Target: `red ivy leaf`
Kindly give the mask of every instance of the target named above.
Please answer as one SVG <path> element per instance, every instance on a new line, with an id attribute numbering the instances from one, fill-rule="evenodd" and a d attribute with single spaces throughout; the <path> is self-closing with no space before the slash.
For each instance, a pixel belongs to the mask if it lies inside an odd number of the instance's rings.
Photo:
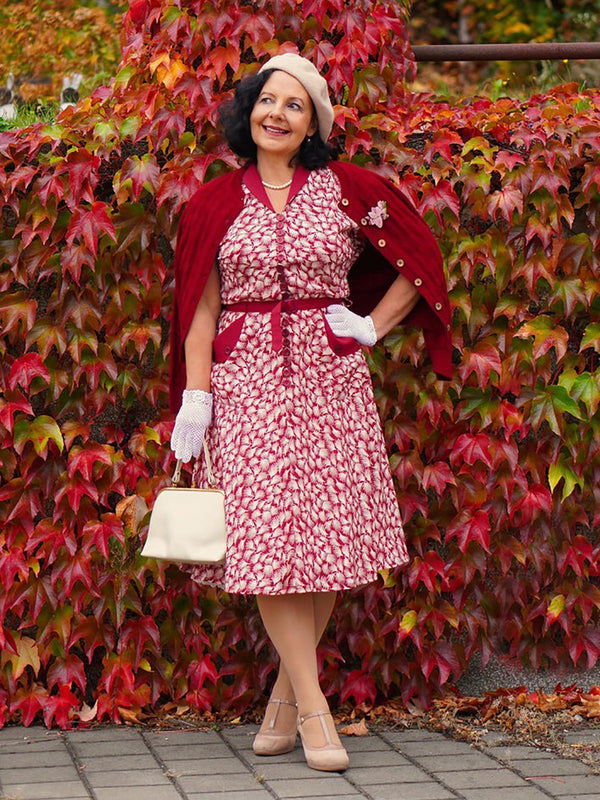
<path id="1" fill-rule="evenodd" d="M 424 651 L 421 662 L 421 669 L 427 680 L 435 667 L 439 668 L 440 684 L 444 684 L 448 679 L 452 671 L 456 676 L 460 671 L 460 666 L 458 658 L 451 644 L 444 641 L 436 641 L 431 649 Z"/>
<path id="2" fill-rule="evenodd" d="M 94 617 L 84 617 L 78 621 L 76 625 L 72 628 L 67 647 L 69 649 L 82 638 L 86 656 L 90 662 L 95 652 L 98 647 L 104 647 L 109 652 L 114 649 L 114 635 L 112 631 L 112 627 L 96 620 Z"/>
<path id="3" fill-rule="evenodd" d="M 85 524 L 82 533 L 83 540 L 82 545 L 84 552 L 89 553 L 93 547 L 97 548 L 104 558 L 108 559 L 109 555 L 108 548 L 108 541 L 112 536 L 124 545 L 123 523 L 113 514 L 107 513 L 102 515 L 101 521 L 90 521 Z"/>
<path id="4" fill-rule="evenodd" d="M 423 151 L 423 157 L 430 163 L 433 161 L 436 154 L 440 154 L 448 163 L 453 163 L 454 157 L 450 149 L 452 145 L 462 148 L 463 141 L 460 135 L 454 131 L 446 128 L 441 128 L 433 133 L 432 141 L 428 142 Z"/>
<path id="5" fill-rule="evenodd" d="M 446 541 L 453 537 L 457 538 L 458 545 L 461 552 L 465 553 L 471 541 L 477 542 L 486 552 L 490 553 L 490 534 L 491 526 L 489 515 L 484 511 L 480 509 L 473 513 L 469 511 L 462 511 L 447 528 L 445 537 Z"/>
<path id="6" fill-rule="evenodd" d="M 243 11 L 240 15 L 238 20 L 233 30 L 234 34 L 238 35 L 245 34 L 248 39 L 254 44 L 256 44 L 273 39 L 275 35 L 275 28 L 272 20 L 266 14 L 256 13 L 256 11 Z"/>
<path id="7" fill-rule="evenodd" d="M 376 700 L 377 690 L 372 676 L 369 672 L 365 672 L 360 668 L 349 673 L 344 684 L 339 700 L 343 703 L 350 697 L 354 697 L 356 704 L 361 706 L 367 699 L 371 704 Z"/>
<path id="8" fill-rule="evenodd" d="M 194 691 L 202 689 L 206 680 L 208 680 L 215 684 L 217 683 L 218 673 L 215 667 L 212 659 L 210 655 L 206 654 L 201 660 L 194 660 L 189 666 L 186 673 L 188 677 L 190 685 Z"/>
<path id="9" fill-rule="evenodd" d="M 71 218 L 67 232 L 66 239 L 68 245 L 72 245 L 76 236 L 80 241 L 84 241 L 87 248 L 95 259 L 97 255 L 98 236 L 103 232 L 107 234 L 116 242 L 115 228 L 108 215 L 107 211 L 109 207 L 104 202 L 93 201 L 89 209 L 79 208 L 75 209 Z"/>
<path id="10" fill-rule="evenodd" d="M 10 433 L 12 433 L 14 419 L 14 415 L 17 411 L 21 411 L 28 415 L 33 415 L 33 410 L 29 401 L 28 402 L 19 391 L 15 396 L 15 400 L 8 400 L 8 393 L 5 394 L 6 400 L 0 399 L 0 422 L 6 429 Z"/>
<path id="11" fill-rule="evenodd" d="M 66 473 L 58 479 L 55 495 L 56 508 L 54 517 L 58 520 L 61 516 L 62 501 L 66 497 L 68 507 L 77 515 L 81 504 L 82 498 L 88 497 L 96 504 L 99 499 L 98 488 L 93 480 L 87 480 L 76 472 L 70 480 Z"/>
<path id="12" fill-rule="evenodd" d="M 432 464 L 425 466 L 423 471 L 422 486 L 424 490 L 433 488 L 439 496 L 443 495 L 448 484 L 456 486 L 456 480 L 448 464 L 442 461 L 439 461 Z"/>
<path id="13" fill-rule="evenodd" d="M 224 46 L 219 46 L 210 50 L 210 60 L 213 66 L 215 75 L 219 76 L 226 73 L 226 67 L 230 66 L 235 73 L 240 65 L 240 50 L 231 43 Z"/>
<path id="14" fill-rule="evenodd" d="M 490 384 L 490 373 L 494 370 L 499 378 L 502 369 L 500 357 L 497 347 L 489 342 L 478 342 L 473 350 L 465 348 L 463 352 L 463 359 L 459 369 L 459 374 L 462 382 L 465 383 L 469 375 L 474 371 L 477 377 L 477 382 L 480 387 L 485 388 Z M 491 384 L 497 384 L 497 377 Z"/>
<path id="15" fill-rule="evenodd" d="M 424 555 L 422 559 L 418 556 L 415 557 L 410 565 L 408 573 L 408 578 L 410 589 L 414 592 L 419 582 L 423 583 L 429 591 L 436 592 L 436 580 L 439 576 L 443 581 L 445 572 L 445 562 L 435 551 L 429 550 Z"/>
<path id="16" fill-rule="evenodd" d="M 14 548 L 7 552 L 3 552 L 0 561 L 0 580 L 5 592 L 11 588 L 17 575 L 22 580 L 27 579 L 29 572 L 29 568 L 26 561 L 23 556 L 21 548 Z"/>
<path id="17" fill-rule="evenodd" d="M 129 644 L 133 644 L 135 654 L 134 659 L 138 661 L 133 666 L 137 668 L 143 652 L 148 642 L 152 644 L 157 652 L 160 650 L 160 636 L 158 628 L 153 618 L 154 617 L 142 615 L 134 619 L 127 619 L 121 629 L 119 640 L 117 644 L 117 653 L 121 654 L 126 650 Z"/>
<path id="18" fill-rule="evenodd" d="M 0 299 L 0 319 L 2 323 L 1 329 L 4 336 L 13 330 L 18 331 L 20 325 L 20 332 L 23 334 L 31 330 L 34 324 L 37 310 L 37 303 L 34 299 L 29 299 L 24 292 L 19 292 L 12 294 L 8 294 Z"/>
<path id="19" fill-rule="evenodd" d="M 80 702 L 72 692 L 68 686 L 61 686 L 58 695 L 49 696 L 43 704 L 43 710 L 44 722 L 47 727 L 51 727 L 53 719 L 61 729 L 66 729 L 72 727 L 70 722 L 72 712 L 80 706 Z"/>
<path id="20" fill-rule="evenodd" d="M 55 175 L 66 174 L 68 181 L 69 193 L 64 196 L 69 208 L 75 215 L 78 211 L 77 202 L 83 200 L 95 205 L 104 206 L 104 203 L 98 203 L 94 200 L 93 189 L 98 181 L 98 172 L 101 162 L 100 157 L 89 152 L 84 146 L 70 152 L 60 166 L 55 166 Z"/>
<path id="21" fill-rule="evenodd" d="M 474 465 L 478 459 L 490 468 L 493 465 L 490 453 L 490 440 L 488 435 L 483 433 L 476 434 L 463 434 L 457 438 L 450 456 L 451 464 L 463 462 L 469 465 Z"/>
<path id="22" fill-rule="evenodd" d="M 111 454 L 115 451 L 110 446 L 97 443 L 87 443 L 86 447 L 73 446 L 69 452 L 67 468 L 67 472 L 70 479 L 74 478 L 78 471 L 85 481 L 91 481 L 94 473 L 94 465 L 97 463 L 112 466 L 112 461 Z M 96 478 L 101 470 L 96 470 Z"/>
<path id="23" fill-rule="evenodd" d="M 79 552 L 72 558 L 57 566 L 52 570 L 51 579 L 54 588 L 58 580 L 62 580 L 63 597 L 70 595 L 76 582 L 79 581 L 91 592 L 93 581 L 89 559 L 89 555 Z"/>
<path id="24" fill-rule="evenodd" d="M 576 666 L 583 651 L 587 657 L 587 666 L 589 670 L 596 664 L 600 651 L 600 631 L 594 626 L 586 626 L 575 634 L 573 638 L 568 643 L 568 649 L 574 665 Z"/>
<path id="25" fill-rule="evenodd" d="M 510 511 L 510 516 L 511 524 L 516 525 L 523 525 L 531 522 L 542 514 L 550 514 L 552 503 L 552 496 L 548 487 L 538 483 L 534 483 L 530 487 L 514 505 Z"/>
<path id="26" fill-rule="evenodd" d="M 49 696 L 46 688 L 37 682 L 31 686 L 17 690 L 13 700 L 10 705 L 10 712 L 13 713 L 19 709 L 22 713 L 22 724 L 26 727 L 30 726 L 38 712 L 44 708 Z"/>
<path id="27" fill-rule="evenodd" d="M 14 361 L 9 372 L 8 383 L 10 389 L 14 391 L 19 384 L 24 391 L 29 391 L 31 382 L 37 377 L 41 377 L 47 385 L 50 380 L 50 375 L 47 369 L 38 353 L 27 353 Z M 36 391 L 40 391 L 41 387 Z"/>
<path id="28" fill-rule="evenodd" d="M 80 688 L 82 692 L 85 692 L 87 683 L 83 664 L 80 658 L 76 655 L 68 653 L 64 659 L 57 658 L 50 666 L 47 673 L 47 686 L 51 688 L 58 685 L 62 688 L 69 688 L 73 682 Z"/>
<path id="29" fill-rule="evenodd" d="M 521 215 L 523 214 L 523 193 L 516 187 L 510 185 L 489 195 L 488 204 L 488 212 L 495 220 L 499 217 L 511 222 L 513 214 L 515 210 Z"/>

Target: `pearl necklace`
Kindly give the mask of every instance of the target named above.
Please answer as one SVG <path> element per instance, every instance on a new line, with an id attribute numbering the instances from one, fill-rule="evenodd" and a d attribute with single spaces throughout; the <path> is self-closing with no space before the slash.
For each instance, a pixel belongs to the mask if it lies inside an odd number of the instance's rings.
<path id="1" fill-rule="evenodd" d="M 261 180 L 262 184 L 267 188 L 277 190 L 286 188 L 291 185 L 292 181 L 291 177 L 288 181 L 283 184 L 279 185 L 277 185 L 271 184 Z"/>

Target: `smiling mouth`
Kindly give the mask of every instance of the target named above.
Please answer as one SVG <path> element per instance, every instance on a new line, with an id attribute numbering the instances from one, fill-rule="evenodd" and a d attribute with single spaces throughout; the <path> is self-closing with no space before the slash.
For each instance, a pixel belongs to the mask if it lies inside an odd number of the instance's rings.
<path id="1" fill-rule="evenodd" d="M 263 129 L 269 133 L 270 133 L 274 135 L 283 135 L 288 133 L 289 131 L 269 126 L 263 125 Z"/>

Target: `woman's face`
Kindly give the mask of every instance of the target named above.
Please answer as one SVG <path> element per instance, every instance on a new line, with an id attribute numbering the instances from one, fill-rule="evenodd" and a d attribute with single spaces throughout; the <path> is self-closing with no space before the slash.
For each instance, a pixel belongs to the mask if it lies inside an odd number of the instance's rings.
<path id="1" fill-rule="evenodd" d="M 276 70 L 267 80 L 256 101 L 250 116 L 251 135 L 260 153 L 282 156 L 290 158 L 297 153 L 304 138 L 316 132 L 318 123 L 312 121 L 313 107 L 310 97 L 300 82 L 292 76 L 280 70 Z"/>

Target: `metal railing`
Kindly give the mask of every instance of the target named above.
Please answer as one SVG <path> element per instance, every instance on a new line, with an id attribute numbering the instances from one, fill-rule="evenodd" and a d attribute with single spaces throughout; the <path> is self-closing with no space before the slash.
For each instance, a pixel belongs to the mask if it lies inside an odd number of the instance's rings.
<path id="1" fill-rule="evenodd" d="M 585 42 L 571 43 L 556 42 L 552 43 L 521 43 L 499 44 L 453 44 L 431 45 L 417 45 L 412 48 L 417 62 L 468 61 L 487 61 L 554 60 L 573 60 L 600 59 L 600 42 Z"/>

